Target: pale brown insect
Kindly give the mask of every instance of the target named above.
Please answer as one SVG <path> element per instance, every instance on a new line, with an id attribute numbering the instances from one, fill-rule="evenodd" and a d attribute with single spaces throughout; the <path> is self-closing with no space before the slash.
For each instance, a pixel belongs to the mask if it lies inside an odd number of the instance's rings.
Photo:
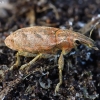
<path id="1" fill-rule="evenodd" d="M 62 83 L 62 72 L 64 64 L 64 60 L 63 55 L 67 54 L 71 49 L 77 46 L 76 42 L 74 41 L 78 40 L 81 43 L 91 48 L 97 49 L 94 44 L 94 41 L 91 39 L 81 34 L 68 29 L 64 30 L 58 28 L 37 26 L 32 26 L 34 27 L 29 27 L 20 29 L 16 31 L 10 35 L 5 39 L 5 44 L 10 48 L 18 51 L 17 56 L 17 60 L 14 66 L 10 68 L 13 69 L 13 67 L 18 66 L 20 65 L 20 58 L 19 56 L 33 57 L 35 55 L 33 54 L 38 54 L 34 59 L 27 64 L 22 65 L 20 68 L 20 70 L 22 70 L 31 65 L 39 58 L 43 56 L 45 56 L 45 54 L 55 54 L 57 50 L 62 50 L 61 54 L 58 61 L 59 75 L 59 82 L 56 87 L 55 90 L 55 94 L 59 89 L 59 88 Z"/>

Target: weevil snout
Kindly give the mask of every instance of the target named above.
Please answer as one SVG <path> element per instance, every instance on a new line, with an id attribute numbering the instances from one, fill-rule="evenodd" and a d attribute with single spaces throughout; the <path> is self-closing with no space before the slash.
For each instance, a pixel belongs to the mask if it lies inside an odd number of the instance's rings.
<path id="1" fill-rule="evenodd" d="M 75 37 L 74 41 L 82 43 L 83 45 L 87 46 L 96 50 L 98 50 L 98 48 L 96 46 L 94 41 L 88 37 L 86 37 L 86 36 L 79 33 L 76 33 L 75 35 L 76 39 Z"/>

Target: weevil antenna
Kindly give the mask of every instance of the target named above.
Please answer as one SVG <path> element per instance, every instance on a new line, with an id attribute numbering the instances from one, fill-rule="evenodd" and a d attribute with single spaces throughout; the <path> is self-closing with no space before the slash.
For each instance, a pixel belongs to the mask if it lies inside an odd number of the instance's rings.
<path id="1" fill-rule="evenodd" d="M 96 23 L 93 27 L 90 32 L 90 36 L 88 37 L 91 37 L 93 31 L 96 27 L 99 23 L 100 25 L 100 20 L 97 22 Z"/>
<path id="2" fill-rule="evenodd" d="M 89 38 L 91 38 L 92 33 L 94 29 L 93 27 L 90 32 Z"/>

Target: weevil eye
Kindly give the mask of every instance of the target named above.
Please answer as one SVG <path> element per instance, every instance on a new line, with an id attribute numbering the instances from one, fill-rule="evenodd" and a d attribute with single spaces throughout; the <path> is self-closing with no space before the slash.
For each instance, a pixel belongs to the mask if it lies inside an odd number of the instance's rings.
<path id="1" fill-rule="evenodd" d="M 79 42 L 81 41 L 76 40 L 75 39 L 75 43 L 78 45 L 82 44 Z"/>

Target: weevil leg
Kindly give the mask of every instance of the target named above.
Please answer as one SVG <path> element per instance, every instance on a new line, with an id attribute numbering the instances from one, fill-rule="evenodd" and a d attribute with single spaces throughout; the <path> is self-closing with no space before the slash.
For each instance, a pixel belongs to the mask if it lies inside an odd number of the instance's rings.
<path id="1" fill-rule="evenodd" d="M 55 90 L 55 95 L 59 90 L 59 88 L 62 83 L 62 72 L 64 64 L 64 57 L 63 57 L 65 50 L 64 52 L 62 51 L 58 61 L 58 65 L 59 73 L 59 82 L 56 87 Z"/>
<path id="2" fill-rule="evenodd" d="M 18 51 L 16 55 L 17 58 L 16 63 L 12 66 L 11 67 L 9 70 L 13 70 L 14 68 L 18 68 L 18 65 L 19 67 L 21 63 L 20 60 L 20 56 Z"/>
<path id="3" fill-rule="evenodd" d="M 42 55 L 41 53 L 39 54 L 32 60 L 28 63 L 21 66 L 20 69 L 21 70 L 23 70 L 27 68 L 31 65 L 38 59 L 43 56 Z"/>
<path id="4" fill-rule="evenodd" d="M 63 49 L 59 58 L 58 63 L 59 75 L 59 82 L 56 86 L 55 91 L 55 96 L 56 94 L 59 90 L 59 88 L 62 83 L 62 72 L 64 65 L 64 57 L 63 56 L 67 54 L 67 53 L 71 50 L 67 51 L 64 49 Z"/>
<path id="5" fill-rule="evenodd" d="M 34 57 L 38 54 L 35 54 L 27 52 L 23 52 L 19 51 L 18 53 L 20 56 L 29 57 Z"/>
<path id="6" fill-rule="evenodd" d="M 21 63 L 20 60 L 20 56 L 31 57 L 35 57 L 37 55 L 35 54 L 34 54 L 26 52 L 22 52 L 18 51 L 16 55 L 17 61 L 16 59 L 16 63 L 12 66 L 11 67 L 9 70 L 12 70 L 18 68 L 18 65 L 19 67 Z"/>

